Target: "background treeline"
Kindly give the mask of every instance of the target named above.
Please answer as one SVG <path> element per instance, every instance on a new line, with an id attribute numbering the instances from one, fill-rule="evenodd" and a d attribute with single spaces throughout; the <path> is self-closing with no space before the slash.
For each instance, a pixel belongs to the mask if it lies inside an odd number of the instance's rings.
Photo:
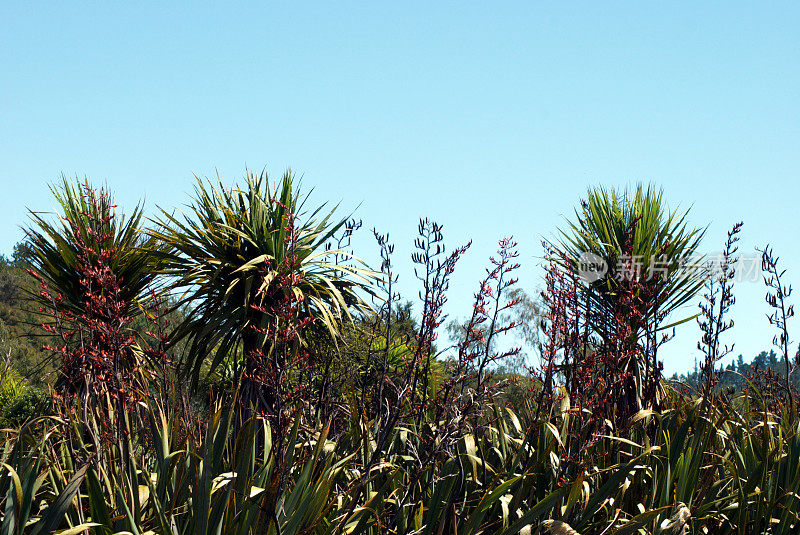
<path id="1" fill-rule="evenodd" d="M 746 386 L 747 381 L 759 373 L 764 373 L 768 371 L 781 378 L 786 378 L 786 360 L 783 356 L 779 357 L 773 348 L 768 351 L 762 351 L 747 362 L 740 353 L 732 362 L 725 365 L 721 365 L 717 368 L 718 388 L 734 387 L 739 391 Z M 702 387 L 702 372 L 699 364 L 695 361 L 694 369 L 684 374 L 675 373 L 670 379 L 686 384 L 696 389 Z M 795 369 L 791 373 L 791 381 L 795 388 L 800 389 L 800 371 Z"/>

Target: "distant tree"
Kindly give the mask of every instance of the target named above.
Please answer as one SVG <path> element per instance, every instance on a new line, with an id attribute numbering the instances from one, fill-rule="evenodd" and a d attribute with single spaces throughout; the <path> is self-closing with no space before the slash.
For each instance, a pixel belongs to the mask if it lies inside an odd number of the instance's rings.
<path id="1" fill-rule="evenodd" d="M 775 350 L 771 349 L 767 356 L 766 363 L 766 367 L 773 370 L 777 371 L 779 363 Z"/>
<path id="2" fill-rule="evenodd" d="M 413 312 L 413 304 L 411 300 L 407 300 L 402 303 L 397 305 L 394 310 L 393 317 L 394 315 L 393 324 L 398 336 L 412 342 L 418 329 L 417 322 L 414 317 Z"/>
<path id="3" fill-rule="evenodd" d="M 770 355 L 766 351 L 762 351 L 753 358 L 751 366 L 755 369 L 764 370 L 770 367 Z M 769 352 L 772 353 L 774 359 L 774 352 Z"/>

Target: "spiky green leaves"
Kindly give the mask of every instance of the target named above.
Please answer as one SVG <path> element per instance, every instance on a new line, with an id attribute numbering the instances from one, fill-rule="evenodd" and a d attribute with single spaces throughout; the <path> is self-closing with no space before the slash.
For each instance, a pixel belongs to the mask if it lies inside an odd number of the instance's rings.
<path id="1" fill-rule="evenodd" d="M 184 291 L 180 303 L 187 306 L 186 320 L 177 328 L 176 337 L 189 340 L 185 361 L 196 383 L 207 356 L 213 355 L 211 363 L 212 370 L 226 355 L 235 354 L 242 345 L 260 349 L 267 343 L 262 334 L 275 318 L 266 299 L 273 299 L 285 292 L 292 292 L 299 304 L 298 317 L 312 317 L 333 336 L 337 336 L 340 322 L 349 316 L 351 307 L 365 306 L 359 294 L 368 288 L 373 272 L 351 266 L 338 265 L 329 261 L 333 254 L 341 251 L 326 251 L 325 245 L 347 219 L 333 219 L 335 208 L 325 213 L 324 205 L 309 211 L 305 206 L 308 196 L 297 193 L 292 172 L 286 172 L 277 186 L 271 188 L 266 173 L 258 175 L 248 171 L 244 188 L 227 188 L 218 178 L 216 182 L 197 180 L 194 199 L 185 214 L 175 215 L 162 210 L 158 229 L 151 233 L 169 248 L 164 273 L 172 279 L 172 289 Z"/>
<path id="2" fill-rule="evenodd" d="M 608 271 L 597 281 L 582 281 L 594 311 L 607 310 L 609 315 L 618 304 L 620 289 L 628 280 L 637 284 L 629 285 L 637 293 L 647 291 L 648 295 L 642 295 L 640 315 L 645 319 L 652 319 L 657 314 L 664 317 L 691 299 L 703 284 L 703 271 L 695 267 L 700 263 L 696 253 L 705 230 L 691 228 L 687 222 L 688 211 L 669 210 L 665 205 L 662 191 L 638 185 L 634 192 L 599 189 L 589 190 L 587 199 L 575 213 L 575 221 L 567 221 L 567 227 L 560 230 L 560 238 L 555 247 L 563 253 L 568 261 L 575 262 L 588 253 L 603 260 Z"/>
<path id="3" fill-rule="evenodd" d="M 61 307 L 73 314 L 79 315 L 85 312 L 85 290 L 82 283 L 85 276 L 79 268 L 82 253 L 92 257 L 82 264 L 90 264 L 101 254 L 113 251 L 107 262 L 119 282 L 119 299 L 129 304 L 125 314 L 132 316 L 138 313 L 136 304 L 155 281 L 158 261 L 156 240 L 140 233 L 139 228 L 142 216 L 142 206 L 137 206 L 129 218 L 115 213 L 115 206 L 109 192 L 104 189 L 94 190 L 86 181 L 82 184 L 62 176 L 60 186 L 50 186 L 60 212 L 53 218 L 42 212 L 29 211 L 32 225 L 26 229 L 26 259 L 33 270 L 48 287 L 49 293 L 62 296 Z M 49 308 L 53 304 L 48 297 L 38 294 L 33 297 Z"/>

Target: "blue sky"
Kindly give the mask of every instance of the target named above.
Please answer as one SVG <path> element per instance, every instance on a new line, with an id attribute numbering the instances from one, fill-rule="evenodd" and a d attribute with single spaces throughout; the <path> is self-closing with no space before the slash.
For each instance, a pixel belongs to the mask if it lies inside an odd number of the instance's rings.
<path id="1" fill-rule="evenodd" d="M 420 215 L 443 222 L 448 245 L 475 240 L 452 284 L 450 313 L 463 316 L 487 258 L 503 234 L 517 237 L 522 260 L 521 285 L 533 293 L 540 286 L 539 241 L 552 235 L 591 185 L 623 186 L 641 181 L 661 185 L 671 206 L 692 207 L 692 222 L 710 226 L 704 250 L 719 251 L 727 227 L 744 219 L 742 253 L 751 254 L 756 246 L 771 242 L 792 279 L 800 280 L 797 209 L 800 136 L 800 4 L 775 2 L 592 2 L 580 3 L 418 2 L 368 3 L 128 3 L 3 2 L 0 6 L 0 182 L 4 193 L 0 213 L 0 252 L 8 253 L 21 236 L 27 209 L 52 209 L 47 185 L 63 172 L 110 185 L 123 209 L 144 198 L 149 206 L 175 207 L 187 202 L 194 175 L 220 174 L 231 183 L 242 176 L 246 166 L 278 175 L 291 166 L 319 201 L 334 200 L 395 240 L 405 293 L 414 293 L 413 272 L 407 258 Z M 760 284 L 740 283 L 732 339 L 746 358 L 772 343 Z M 697 327 L 688 324 L 664 352 L 666 371 L 688 369 L 696 354 Z M 366 239 L 358 252 L 369 261 L 378 256 Z"/>

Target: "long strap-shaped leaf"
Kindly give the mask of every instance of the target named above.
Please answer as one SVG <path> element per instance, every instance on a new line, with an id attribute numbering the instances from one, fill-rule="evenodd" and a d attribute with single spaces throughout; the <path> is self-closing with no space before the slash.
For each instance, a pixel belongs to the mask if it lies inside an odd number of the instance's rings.
<path id="1" fill-rule="evenodd" d="M 75 473 L 64 489 L 57 498 L 44 512 L 43 516 L 34 525 L 31 535 L 49 535 L 54 529 L 58 527 L 66 512 L 72 504 L 73 499 L 77 493 L 86 475 L 89 466 L 87 463 Z"/>

